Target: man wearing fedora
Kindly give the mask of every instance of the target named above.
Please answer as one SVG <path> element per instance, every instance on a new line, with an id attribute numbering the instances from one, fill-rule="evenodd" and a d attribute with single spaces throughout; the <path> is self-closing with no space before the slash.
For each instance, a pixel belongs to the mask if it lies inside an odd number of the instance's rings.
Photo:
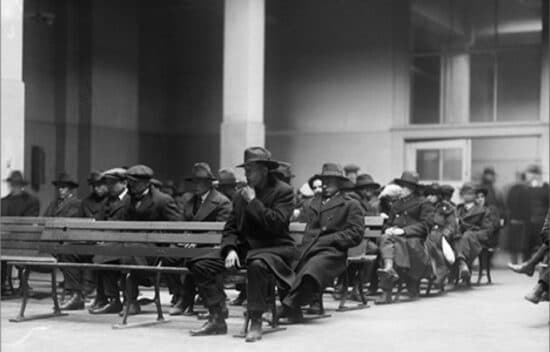
<path id="1" fill-rule="evenodd" d="M 344 167 L 344 173 L 346 177 L 350 180 L 352 184 L 355 184 L 359 173 L 360 168 L 357 164 L 349 163 L 351 164 L 346 164 Z"/>
<path id="2" fill-rule="evenodd" d="M 362 208 L 363 212 L 365 216 L 375 216 L 379 214 L 377 192 L 380 188 L 380 184 L 375 182 L 370 174 L 361 174 L 357 176 L 356 183 L 354 189 L 355 193 L 359 195 L 359 202 Z"/>
<path id="3" fill-rule="evenodd" d="M 406 284 L 409 295 L 413 299 L 418 296 L 418 284 L 420 279 L 424 277 L 430 277 L 432 273 L 430 259 L 424 246 L 424 242 L 433 224 L 433 205 L 422 196 L 418 195 L 418 173 L 405 171 L 400 178 L 394 180 L 393 182 L 402 188 L 400 198 L 392 202 L 390 212 L 380 244 L 380 251 L 383 262 L 383 268 L 377 270 L 381 286 L 384 292 L 382 298 L 378 303 L 391 303 L 391 291 L 394 284 L 401 275 Z"/>
<path id="4" fill-rule="evenodd" d="M 190 260 L 188 265 L 202 297 L 210 313 L 209 319 L 200 329 L 190 331 L 193 336 L 223 334 L 227 333 L 227 327 L 222 309 L 222 305 L 225 300 L 225 294 L 223 288 L 223 274 L 225 270 L 233 270 L 243 266 L 247 266 L 247 311 L 252 323 L 245 339 L 249 343 L 261 339 L 262 333 L 261 325 L 262 314 L 268 309 L 269 291 L 275 281 L 287 290 L 293 282 L 294 274 L 291 266 L 298 253 L 289 231 L 289 220 L 294 207 L 294 196 L 292 188 L 271 175 L 268 171 L 276 169 L 279 164 L 271 159 L 271 153 L 263 147 L 250 147 L 244 151 L 244 163 L 238 166 L 244 168 L 248 185 L 240 189 L 233 201 L 233 210 L 224 228 L 221 248 L 215 253 Z"/>
<path id="5" fill-rule="evenodd" d="M 103 213 L 103 220 L 118 221 L 125 220 L 130 206 L 130 198 L 127 186 L 126 174 L 126 170 L 122 168 L 113 168 L 103 172 L 101 176 L 108 190 L 107 202 L 106 202 Z M 97 276 L 97 291 L 96 298 L 88 310 L 92 314 L 108 314 L 119 313 L 122 309 L 122 304 L 120 301 L 120 289 L 118 283 L 121 274 L 114 271 L 98 271 Z M 114 264 L 121 263 L 121 258 L 99 255 L 93 257 L 93 263 L 107 264 L 105 263 Z"/>
<path id="6" fill-rule="evenodd" d="M 107 199 L 108 190 L 101 173 L 94 170 L 90 174 L 87 180 L 88 184 L 91 188 L 91 192 L 87 197 L 82 200 L 82 217 L 92 218 L 98 220 L 102 220 L 104 216 L 103 212 Z"/>
<path id="7" fill-rule="evenodd" d="M 78 187 L 78 183 L 67 173 L 63 172 L 51 183 L 56 187 L 57 197 L 47 208 L 44 214 L 45 217 L 82 217 L 82 202 L 73 192 Z M 72 268 L 61 268 L 64 278 L 64 289 L 70 293 L 69 299 L 61 304 L 60 309 L 65 310 L 76 310 L 84 308 L 84 288 L 83 270 Z M 64 262 L 88 262 L 92 257 L 79 255 L 59 255 L 58 260 Z"/>
<path id="8" fill-rule="evenodd" d="M 303 242 L 300 248 L 300 256 L 295 267 L 296 277 L 287 295 L 283 300 L 284 314 L 291 323 L 300 322 L 302 317 L 301 306 L 314 303 L 314 299 L 326 286 L 331 285 L 336 277 L 343 273 L 346 268 L 347 250 L 361 243 L 363 236 L 363 215 L 359 202 L 347 196 L 342 190 L 347 187 L 351 187 L 351 181 L 345 176 L 341 167 L 333 163 L 325 163 L 322 168 L 322 172 L 318 176 L 323 182 L 323 191 L 321 197 L 315 197 L 305 211 L 309 214 Z"/>
<path id="9" fill-rule="evenodd" d="M 40 201 L 33 195 L 24 189 L 28 183 L 24 178 L 21 171 L 16 170 L 11 172 L 9 176 L 5 181 L 7 182 L 9 190 L 9 194 L 0 200 L 1 210 L 1 216 L 38 216 L 40 208 Z M 6 283 L 8 269 L 5 261 L 1 261 L 1 282 L 2 292 L 5 293 L 5 281 Z"/>
<path id="10" fill-rule="evenodd" d="M 153 170 L 149 167 L 145 165 L 136 165 L 126 169 L 126 175 L 130 197 L 130 203 L 127 213 L 126 220 L 135 221 L 180 221 L 182 217 L 181 211 L 171 196 L 163 193 L 151 185 L 151 180 L 154 174 Z M 145 273 L 135 272 L 130 287 L 126 288 L 128 296 L 125 304 L 129 304 L 129 314 L 136 314 L 140 312 L 140 307 L 136 300 L 138 293 L 138 285 L 150 285 L 152 281 L 151 276 Z M 149 265 L 154 264 L 152 258 L 146 257 L 126 257 L 121 259 L 123 264 Z"/>
<path id="11" fill-rule="evenodd" d="M 486 207 L 481 205 L 476 202 L 476 187 L 472 182 L 467 182 L 460 188 L 460 194 L 464 202 L 458 205 L 457 209 L 458 225 L 457 237 L 455 235 L 455 247 L 460 279 L 469 286 L 471 273 L 470 268 L 473 262 L 478 256 L 484 246 L 488 246 L 491 234 L 494 230 L 493 222 L 490 210 Z"/>
<path id="12" fill-rule="evenodd" d="M 214 176 L 209 165 L 204 162 L 197 162 L 192 169 L 192 175 L 184 180 L 193 183 L 193 196 L 184 203 L 183 212 L 183 220 L 199 222 L 201 221 L 216 222 L 226 222 L 232 209 L 232 204 L 230 200 L 220 192 L 213 188 Z M 169 311 L 169 315 L 178 315 L 184 313 L 192 314 L 192 310 L 195 294 L 195 286 L 191 276 L 186 274 L 183 284 L 180 279 L 180 275 L 166 275 L 169 288 L 176 297 L 174 306 Z M 176 264 L 179 260 L 171 263 Z"/>
<path id="13" fill-rule="evenodd" d="M 223 194 L 231 201 L 235 195 L 237 191 L 237 180 L 235 174 L 233 170 L 229 168 L 223 168 L 218 171 L 218 177 L 216 185 L 216 189 Z"/>

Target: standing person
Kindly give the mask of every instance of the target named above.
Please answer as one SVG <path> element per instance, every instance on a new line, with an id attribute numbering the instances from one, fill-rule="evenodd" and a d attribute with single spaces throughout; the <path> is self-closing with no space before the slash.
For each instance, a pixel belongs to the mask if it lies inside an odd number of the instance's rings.
<path id="1" fill-rule="evenodd" d="M 24 189 L 28 183 L 24 178 L 21 171 L 15 170 L 10 173 L 9 177 L 4 180 L 8 183 L 9 194 L 0 200 L 1 210 L 1 216 L 16 216 L 35 217 L 39 215 L 40 205 L 39 199 Z M 5 261 L 1 261 L 1 290 L 3 295 L 6 291 L 5 283 L 8 278 L 7 274 L 9 269 Z"/>
<path id="2" fill-rule="evenodd" d="M 102 177 L 108 190 L 108 195 L 104 210 L 104 220 L 115 221 L 121 221 L 126 219 L 130 204 L 130 197 L 128 193 L 126 177 L 126 170 L 122 168 L 113 168 L 103 172 Z M 118 283 L 121 274 L 114 271 L 98 271 L 97 276 L 97 291 L 96 298 L 88 310 L 90 314 L 110 314 L 122 312 L 122 304 L 120 300 L 120 289 Z M 93 259 L 93 263 L 106 264 L 121 264 L 121 258 L 97 255 Z"/>
<path id="3" fill-rule="evenodd" d="M 223 274 L 225 270 L 238 268 L 246 263 L 247 271 L 247 311 L 252 323 L 245 340 L 250 343 L 262 338 L 262 313 L 268 309 L 269 289 L 276 279 L 283 288 L 289 289 L 294 276 L 291 266 L 297 256 L 297 250 L 289 231 L 289 220 L 294 207 L 294 197 L 292 188 L 268 173 L 279 165 L 271 159 L 271 153 L 263 147 L 250 147 L 245 150 L 243 163 L 237 167 L 244 167 L 248 185 L 240 190 L 234 199 L 234 207 L 224 229 L 221 247 L 216 253 L 193 259 L 188 265 L 202 297 L 210 313 L 208 321 L 199 329 L 190 331 L 193 336 L 222 334 L 227 333 L 227 327 L 221 306 L 225 300 L 225 294 L 223 288 Z"/>
<path id="4" fill-rule="evenodd" d="M 445 256 L 444 245 L 449 249 L 457 230 L 456 215 L 456 208 L 453 203 L 444 199 L 441 191 L 441 187 L 437 184 L 433 184 L 425 189 L 425 195 L 429 202 L 433 204 L 434 208 L 433 227 L 429 233 L 425 243 L 430 257 L 434 274 L 436 279 L 434 283 L 440 290 L 444 290 L 444 283 L 450 272 L 449 265 L 454 263 L 454 257 Z"/>
<path id="5" fill-rule="evenodd" d="M 471 266 L 473 262 L 479 255 L 483 247 L 489 245 L 490 237 L 494 229 L 493 220 L 490 210 L 486 207 L 476 203 L 476 187 L 471 182 L 467 182 L 460 188 L 460 194 L 464 202 L 457 207 L 458 226 L 458 230 L 454 246 L 456 253 L 460 278 L 465 284 L 469 285 L 471 274 Z"/>
<path id="6" fill-rule="evenodd" d="M 50 203 L 44 214 L 45 217 L 82 217 L 82 202 L 74 193 L 78 187 L 78 183 L 70 176 L 66 173 L 62 172 L 52 183 L 56 188 L 57 196 L 55 200 Z M 64 277 L 64 289 L 70 292 L 69 299 L 61 304 L 60 310 L 73 310 L 84 309 L 84 292 L 82 271 L 80 269 L 68 268 L 63 268 L 61 271 Z M 89 262 L 92 256 L 81 255 L 59 255 L 58 260 L 64 262 Z"/>
<path id="7" fill-rule="evenodd" d="M 355 164 L 348 164 L 344 166 L 344 172 L 346 177 L 354 184 L 356 183 L 357 178 L 360 168 L 360 167 Z"/>
<path id="8" fill-rule="evenodd" d="M 496 177 L 496 173 L 493 167 L 486 167 L 483 172 L 481 182 L 481 186 L 487 190 L 486 203 L 487 206 L 495 206 L 494 213 L 499 217 L 499 228 L 495 229 L 497 238 L 498 238 L 500 232 L 500 228 L 504 227 L 506 223 L 507 215 L 507 210 L 503 195 L 501 191 L 495 186 Z M 543 216 L 544 219 L 544 213 Z"/>
<path id="9" fill-rule="evenodd" d="M 131 199 L 127 214 L 127 220 L 134 221 L 180 221 L 182 217 L 181 212 L 173 198 L 152 186 L 151 181 L 153 177 L 153 170 L 149 167 L 145 165 L 136 165 L 131 167 L 126 171 L 126 175 L 128 182 L 128 189 Z M 138 293 L 138 284 L 151 285 L 151 276 L 145 273 L 137 272 L 133 274 L 133 279 L 130 283 L 131 287 L 126 288 L 128 296 L 125 304 L 129 304 L 129 314 L 136 314 L 140 312 L 140 307 L 136 301 Z M 154 260 L 148 257 L 125 257 L 122 264 L 152 265 Z"/>
<path id="10" fill-rule="evenodd" d="M 363 214 L 359 202 L 348 197 L 342 190 L 345 186 L 349 186 L 350 180 L 344 176 L 343 171 L 339 165 L 332 163 L 325 163 L 319 176 L 323 181 L 323 190 L 322 197 L 315 197 L 306 210 L 309 214 L 303 243 L 300 247 L 300 256 L 295 269 L 296 277 L 287 295 L 282 301 L 285 315 L 291 323 L 299 323 L 302 319 L 302 313 L 301 306 L 315 303 L 315 297 L 327 286 L 333 283 L 334 279 L 346 270 L 347 250 L 361 243 L 363 235 Z"/>
<path id="11" fill-rule="evenodd" d="M 506 202 L 509 213 L 509 225 L 507 229 L 507 235 L 506 248 L 510 253 L 511 257 L 511 261 L 514 265 L 518 263 L 518 255 L 522 252 L 523 244 L 527 235 L 527 230 L 530 220 L 530 203 L 525 174 L 523 171 L 518 180 L 509 190 Z"/>
<path id="12" fill-rule="evenodd" d="M 394 180 L 393 182 L 401 187 L 401 198 L 392 202 L 389 217 L 385 225 L 385 231 L 381 238 L 380 247 L 381 256 L 383 261 L 383 268 L 378 270 L 380 285 L 384 291 L 383 296 L 379 303 L 391 303 L 391 290 L 401 275 L 405 279 L 409 296 L 414 300 L 418 295 L 418 284 L 420 279 L 432 276 L 431 262 L 424 245 L 425 240 L 433 225 L 434 206 L 422 196 L 418 195 L 417 189 L 419 186 L 417 173 L 405 171 L 400 178 Z"/>
<path id="13" fill-rule="evenodd" d="M 89 195 L 82 200 L 82 217 L 92 218 L 98 220 L 103 220 L 104 216 L 104 208 L 107 201 L 108 195 L 108 190 L 103 178 L 99 171 L 92 171 L 89 176 L 87 181 L 89 186 L 91 187 L 91 191 Z"/>
<path id="14" fill-rule="evenodd" d="M 192 176 L 185 179 L 185 180 L 193 183 L 194 193 L 193 197 L 184 204 L 183 211 L 183 221 L 225 222 L 229 217 L 232 207 L 231 201 L 220 192 L 213 188 L 214 176 L 209 165 L 204 162 L 197 162 L 192 169 Z M 178 315 L 186 313 L 189 315 L 193 315 L 193 306 L 196 288 L 193 280 L 190 275 L 185 275 L 185 279 L 182 282 L 179 274 L 166 275 L 169 288 L 175 296 L 175 304 L 170 308 L 169 315 Z M 185 261 L 179 260 L 169 260 L 172 265 L 183 265 Z"/>
<path id="15" fill-rule="evenodd" d="M 523 257 L 524 261 L 530 258 L 534 250 L 538 248 L 541 244 L 540 232 L 544 223 L 545 216 L 549 208 L 549 199 L 550 189 L 548 183 L 542 181 L 542 172 L 540 166 L 536 165 L 530 165 L 525 172 L 527 184 L 527 193 L 529 201 L 529 220 L 523 248 Z"/>

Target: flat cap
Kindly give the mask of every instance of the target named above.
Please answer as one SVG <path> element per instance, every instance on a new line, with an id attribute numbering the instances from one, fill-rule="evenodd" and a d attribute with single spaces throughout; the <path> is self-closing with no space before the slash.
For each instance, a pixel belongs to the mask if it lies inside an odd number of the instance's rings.
<path id="1" fill-rule="evenodd" d="M 149 167 L 145 165 L 137 165 L 130 167 L 126 172 L 127 177 L 131 179 L 140 179 L 149 180 L 153 177 L 154 173 L 152 169 Z"/>
<path id="2" fill-rule="evenodd" d="M 126 169 L 122 168 L 114 168 L 107 170 L 102 173 L 102 177 L 105 178 L 115 179 L 122 180 L 126 178 Z"/>

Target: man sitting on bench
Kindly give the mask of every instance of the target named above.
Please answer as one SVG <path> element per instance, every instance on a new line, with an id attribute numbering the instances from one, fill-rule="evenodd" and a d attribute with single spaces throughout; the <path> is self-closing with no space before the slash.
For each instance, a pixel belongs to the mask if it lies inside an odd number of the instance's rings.
<path id="1" fill-rule="evenodd" d="M 363 216 L 360 203 L 350 197 L 340 190 L 354 186 L 348 178 L 343 175 L 343 171 L 340 166 L 332 163 L 323 164 L 322 174 L 317 175 L 323 182 L 322 197 L 315 197 L 305 210 L 308 220 L 304 240 L 301 247 L 301 254 L 295 269 L 296 276 L 289 293 L 283 300 L 283 313 L 288 319 L 290 323 L 299 323 L 302 319 L 301 306 L 311 304 L 314 300 L 325 287 L 332 284 L 335 278 L 342 274 L 346 268 L 347 249 L 361 244 L 363 233 Z"/>
<path id="2" fill-rule="evenodd" d="M 289 220 L 294 208 L 294 195 L 291 187 L 269 174 L 269 170 L 275 169 L 279 164 L 271 159 L 271 153 L 263 147 L 252 147 L 245 150 L 244 163 L 237 167 L 244 167 L 248 185 L 239 190 L 234 199 L 233 209 L 223 231 L 222 247 L 214 253 L 191 260 L 188 266 L 199 289 L 200 294 L 209 310 L 209 320 L 199 329 L 191 331 L 192 336 L 224 334 L 228 331 L 222 309 L 222 305 L 226 298 L 223 288 L 223 274 L 226 269 L 238 268 L 246 262 L 247 272 L 247 308 L 251 324 L 246 336 L 246 342 L 254 342 L 262 338 L 261 322 L 263 312 L 268 310 L 269 290 L 277 279 L 285 288 L 289 288 L 294 276 L 291 266 L 298 253 L 289 231 Z"/>

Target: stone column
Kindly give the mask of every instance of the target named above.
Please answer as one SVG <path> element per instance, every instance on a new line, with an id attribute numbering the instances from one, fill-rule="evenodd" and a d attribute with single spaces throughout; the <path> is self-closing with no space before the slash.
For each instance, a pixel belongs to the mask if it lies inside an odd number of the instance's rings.
<path id="1" fill-rule="evenodd" d="M 1 110 L 1 123 L 0 127 L 1 141 L 1 178 L 5 179 L 11 170 L 24 170 L 24 126 L 25 120 L 24 113 L 25 105 L 24 84 L 22 80 L 23 21 L 23 0 L 1 0 L 1 7 L 1 81 L 1 96 L 0 100 Z M 7 192 L 7 185 L 2 181 L 1 188 L 1 195 L 4 196 Z"/>
<path id="2" fill-rule="evenodd" d="M 221 137 L 220 167 L 232 167 L 242 161 L 244 149 L 249 146 L 263 146 L 265 142 L 265 128 L 263 120 L 264 90 L 265 0 L 226 0 L 224 16 L 224 39 L 223 120 L 220 133 Z"/>
<path id="3" fill-rule="evenodd" d="M 470 55 L 467 53 L 445 55 L 442 61 L 442 76 L 445 89 L 442 98 L 443 107 L 444 111 L 443 116 L 443 123 L 452 124 L 463 124 L 469 122 L 470 106 Z"/>

